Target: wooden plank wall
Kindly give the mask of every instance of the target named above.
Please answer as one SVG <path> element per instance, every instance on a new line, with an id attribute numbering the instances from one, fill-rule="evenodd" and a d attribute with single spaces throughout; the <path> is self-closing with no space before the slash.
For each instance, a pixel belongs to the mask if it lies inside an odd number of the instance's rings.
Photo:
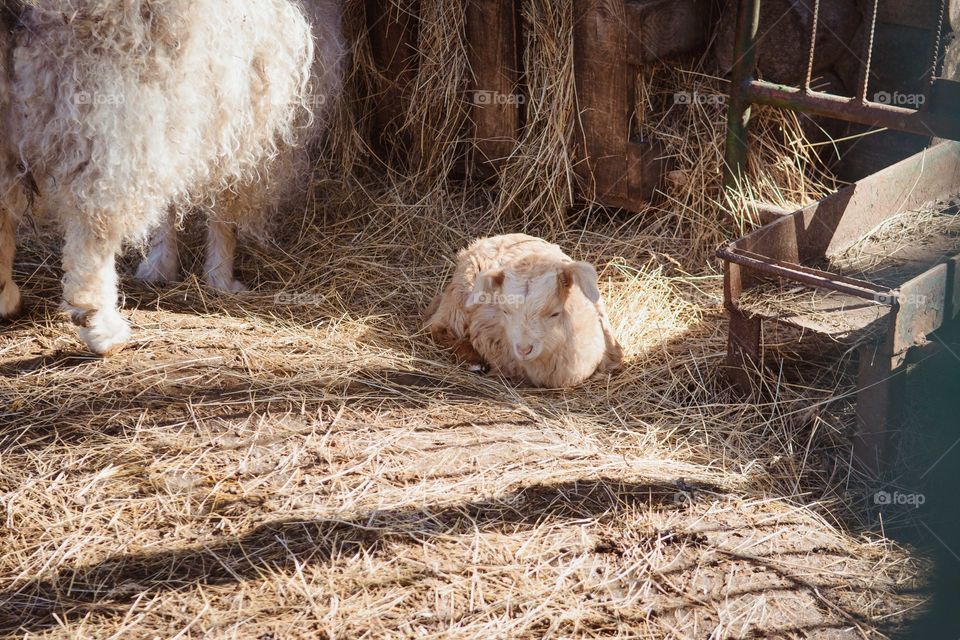
<path id="1" fill-rule="evenodd" d="M 628 174 L 628 145 L 630 137 L 632 105 L 630 73 L 632 67 L 627 62 L 628 32 L 624 0 L 582 0 L 574 3 L 574 64 L 580 125 L 578 133 L 578 147 L 584 159 L 578 166 L 578 171 L 588 190 L 588 196 L 615 206 L 629 206 L 631 192 Z"/>
<path id="2" fill-rule="evenodd" d="M 708 3 L 703 0 L 578 0 L 575 4 L 575 30 L 574 37 L 575 69 L 581 124 L 580 136 L 586 160 L 578 166 L 594 198 L 607 205 L 639 210 L 651 198 L 667 166 L 661 146 L 652 140 L 641 138 L 634 126 L 636 79 L 642 65 L 659 63 L 683 54 L 701 50 L 705 47 L 709 13 Z"/>
<path id="3" fill-rule="evenodd" d="M 587 191 L 584 196 L 614 207 L 638 210 L 648 202 L 666 169 L 662 151 L 655 141 L 641 139 L 634 127 L 636 78 L 642 66 L 704 50 L 712 0 L 574 0 L 574 67 L 580 123 L 576 140 L 583 159 L 576 168 Z M 474 124 L 475 153 L 467 162 L 467 170 L 487 179 L 496 175 L 499 164 L 513 151 L 524 121 L 522 55 L 520 0 L 467 0 L 466 38 L 473 77 L 471 119 Z M 383 78 L 376 102 L 375 122 L 382 146 L 391 162 L 408 159 L 407 142 L 395 139 L 395 126 L 407 108 L 406 95 L 416 67 L 417 0 L 365 0 L 374 56 Z"/>

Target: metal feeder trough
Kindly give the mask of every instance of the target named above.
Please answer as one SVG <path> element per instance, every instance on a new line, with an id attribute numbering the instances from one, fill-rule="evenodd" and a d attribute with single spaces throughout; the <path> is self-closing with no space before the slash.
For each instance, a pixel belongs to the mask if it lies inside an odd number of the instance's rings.
<path id="1" fill-rule="evenodd" d="M 880 224 L 901 213 L 919 209 L 932 202 L 954 199 L 960 194 L 960 143 L 945 142 L 851 185 L 826 198 L 764 226 L 718 251 L 725 264 L 725 306 L 729 315 L 728 363 L 733 380 L 744 389 L 752 388 L 751 373 L 756 371 L 761 359 L 761 326 L 765 319 L 859 345 L 860 357 L 857 403 L 858 431 L 854 455 L 875 469 L 880 463 L 887 435 L 896 414 L 895 399 L 904 376 L 896 376 L 918 349 L 930 345 L 928 336 L 960 315 L 960 255 L 944 256 L 936 245 L 915 247 L 908 260 L 920 273 L 892 287 L 833 273 L 810 266 L 824 263 L 829 256 L 843 253 Z M 829 294 L 810 296 L 807 313 L 786 312 L 742 305 L 744 294 L 773 277 Z"/>
<path id="2" fill-rule="evenodd" d="M 960 143 L 947 141 L 855 183 L 822 200 L 772 222 L 718 251 L 725 264 L 725 306 L 729 314 L 728 367 L 734 382 L 746 391 L 753 388 L 752 376 L 761 365 L 761 327 L 765 319 L 857 344 L 860 358 L 857 400 L 858 429 L 853 452 L 865 468 L 876 471 L 883 466 L 887 436 L 897 422 L 896 398 L 906 376 L 897 375 L 919 351 L 936 346 L 928 337 L 960 315 L 960 256 L 944 250 L 948 243 L 912 247 L 907 259 L 914 269 L 898 282 L 848 277 L 822 265 L 860 242 L 886 220 L 902 213 L 921 209 L 933 202 L 955 200 L 960 192 Z M 855 97 L 831 96 L 811 89 L 820 0 L 814 0 L 807 73 L 802 87 L 787 87 L 754 78 L 761 0 L 739 0 L 735 61 L 731 86 L 725 172 L 725 186 L 736 189 L 745 174 L 751 104 L 765 104 L 870 125 L 958 140 L 960 136 L 960 83 L 937 78 L 947 2 L 939 2 L 938 24 L 930 43 L 931 66 L 925 79 L 923 104 L 915 110 L 881 104 L 867 98 L 879 0 L 870 0 L 868 22 L 870 33 Z M 794 283 L 807 294 L 805 311 L 778 309 L 775 303 L 756 305 L 758 288 L 771 279 Z"/>

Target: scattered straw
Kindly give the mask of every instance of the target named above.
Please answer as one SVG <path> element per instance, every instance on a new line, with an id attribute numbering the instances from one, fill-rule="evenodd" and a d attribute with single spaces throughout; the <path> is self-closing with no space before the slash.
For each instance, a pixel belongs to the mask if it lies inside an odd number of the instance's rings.
<path id="1" fill-rule="evenodd" d="M 874 638 L 916 612 L 926 565 L 888 539 L 859 532 L 867 523 L 865 510 L 849 502 L 850 377 L 828 360 L 808 359 L 788 377 L 766 376 L 762 398 L 746 402 L 729 389 L 721 373 L 726 336 L 719 275 L 703 258 L 741 227 L 720 214 L 717 156 L 721 111 L 654 106 L 645 126 L 667 143 L 689 181 L 667 191 L 668 203 L 631 217 L 590 209 L 579 217 L 564 218 L 571 191 L 568 117 L 570 84 L 568 4 L 526 0 L 525 19 L 540 30 L 527 44 L 534 114 L 502 186 L 459 185 L 387 172 L 368 151 L 369 104 L 357 98 L 342 107 L 311 207 L 290 217 L 274 247 L 247 250 L 240 274 L 255 290 L 241 296 L 218 296 L 191 279 L 164 290 L 124 282 L 126 312 L 135 324 L 134 344 L 114 359 L 88 358 L 58 312 L 57 237 L 49 234 L 25 237 L 16 275 L 28 297 L 29 316 L 4 330 L 0 343 L 0 631 L 49 637 L 571 637 L 765 637 L 826 629 Z M 548 239 L 598 266 L 612 321 L 628 353 L 624 372 L 566 392 L 531 389 L 465 372 L 417 330 L 420 312 L 448 275 L 454 253 L 473 237 L 521 225 L 521 218 L 534 220 Z M 438 137 L 423 143 L 415 173 L 446 166 L 450 156 L 432 140 L 456 141 L 460 116 L 414 122 L 461 89 L 460 63 L 417 81 L 423 100 L 400 127 L 428 126 Z M 431 52 L 461 60 L 462 41 L 439 41 L 440 29 L 459 24 L 461 7 L 423 0 L 420 32 Z M 374 85 L 361 1 L 347 7 L 355 44 L 350 96 Z M 757 189 L 800 202 L 819 190 L 785 159 Z M 695 73 L 658 71 L 650 96 L 703 86 L 708 80 Z M 196 255 L 183 259 L 196 272 Z"/>

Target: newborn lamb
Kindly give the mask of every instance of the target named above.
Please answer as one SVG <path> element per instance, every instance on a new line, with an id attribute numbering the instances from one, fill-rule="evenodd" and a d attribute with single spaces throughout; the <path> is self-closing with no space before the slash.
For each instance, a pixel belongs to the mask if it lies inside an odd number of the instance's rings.
<path id="1" fill-rule="evenodd" d="M 572 261 L 557 245 L 523 234 L 512 234 L 477 240 L 458 254 L 456 271 L 444 292 L 434 300 L 426 314 L 425 326 L 438 343 L 451 348 L 460 360 L 478 369 L 489 367 L 491 372 L 544 387 L 571 387 L 581 383 L 596 373 L 606 373 L 616 370 L 622 362 L 622 348 L 613 335 L 598 288 L 596 271 L 589 263 Z"/>

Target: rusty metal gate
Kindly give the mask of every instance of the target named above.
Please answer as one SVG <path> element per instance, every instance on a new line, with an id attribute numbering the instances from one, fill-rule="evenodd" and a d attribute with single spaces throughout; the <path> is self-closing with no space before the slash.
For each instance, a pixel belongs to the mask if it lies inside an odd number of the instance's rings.
<path id="1" fill-rule="evenodd" d="M 800 88 L 780 85 L 755 78 L 757 40 L 759 32 L 761 0 L 739 0 L 735 48 L 735 63 L 733 68 L 728 117 L 728 135 L 726 145 L 726 186 L 734 186 L 745 169 L 750 108 L 754 103 L 792 109 L 815 115 L 907 132 L 960 140 L 960 84 L 936 78 L 942 47 L 948 0 L 940 0 L 935 37 L 931 39 L 928 70 L 924 85 L 924 97 L 917 110 L 870 100 L 867 96 L 872 65 L 879 0 L 871 0 L 865 49 L 861 54 L 862 65 L 856 95 L 851 98 L 815 91 L 811 87 L 814 65 L 821 0 L 811 0 L 813 17 L 805 81 Z"/>

